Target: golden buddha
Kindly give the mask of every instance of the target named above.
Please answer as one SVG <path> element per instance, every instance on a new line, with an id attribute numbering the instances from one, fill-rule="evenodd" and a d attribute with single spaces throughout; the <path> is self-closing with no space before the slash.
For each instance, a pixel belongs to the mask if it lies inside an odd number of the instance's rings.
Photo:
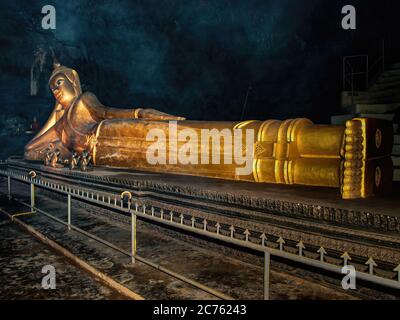
<path id="1" fill-rule="evenodd" d="M 256 182 L 303 185 L 339 188 L 344 199 L 364 198 L 382 191 L 390 185 L 393 172 L 390 156 L 393 136 L 391 123 L 375 119 L 357 118 L 347 122 L 346 126 L 316 125 L 306 119 L 230 122 L 190 121 L 152 109 L 123 109 L 107 107 L 101 104 L 93 93 L 88 92 L 82 93 L 79 77 L 75 70 L 56 64 L 49 81 L 50 88 L 56 100 L 54 110 L 45 125 L 25 148 L 25 159 L 30 160 L 44 160 L 49 146 L 56 148 L 62 158 L 70 159 L 74 153 L 90 152 L 94 166 L 105 166 L 237 180 Z"/>

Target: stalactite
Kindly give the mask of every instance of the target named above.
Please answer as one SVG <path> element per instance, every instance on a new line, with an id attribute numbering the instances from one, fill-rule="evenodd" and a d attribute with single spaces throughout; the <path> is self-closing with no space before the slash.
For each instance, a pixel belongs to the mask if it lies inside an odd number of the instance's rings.
<path id="1" fill-rule="evenodd" d="M 43 49 L 39 47 L 35 52 L 34 55 L 34 59 L 31 66 L 30 73 L 31 80 L 30 83 L 30 95 L 35 97 L 38 93 L 39 85 L 39 79 L 41 74 L 42 74 L 47 55 L 47 52 L 43 50 Z"/>

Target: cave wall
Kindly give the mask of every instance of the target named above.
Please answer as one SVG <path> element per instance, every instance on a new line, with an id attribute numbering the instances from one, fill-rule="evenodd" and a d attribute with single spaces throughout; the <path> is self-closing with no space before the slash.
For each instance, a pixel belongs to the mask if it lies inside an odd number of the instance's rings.
<path id="1" fill-rule="evenodd" d="M 387 56 L 396 59 L 400 52 L 395 31 L 399 29 L 398 14 L 393 8 L 395 1 L 386 0 L 356 1 L 293 0 L 235 1 L 175 0 L 109 1 L 102 0 L 36 1 L 7 0 L 0 3 L 0 158 L 22 152 L 23 146 L 29 137 L 21 133 L 35 115 L 43 124 L 55 103 L 47 87 L 47 80 L 52 68 L 52 51 L 62 63 L 75 68 L 79 73 L 85 90 L 93 91 L 105 105 L 124 107 L 149 107 L 199 120 L 227 120 L 308 117 L 317 122 L 328 123 L 330 115 L 340 113 L 339 98 L 342 82 L 342 57 L 349 54 L 368 53 L 373 57 L 379 55 L 382 39 L 386 40 Z M 356 5 L 358 30 L 353 31 L 341 30 L 341 7 L 346 4 Z M 41 26 L 41 7 L 46 4 L 53 4 L 57 11 L 57 30 L 43 30 Z M 36 64 L 37 95 L 31 96 L 31 67 L 39 55 L 44 61 L 40 69 Z"/>

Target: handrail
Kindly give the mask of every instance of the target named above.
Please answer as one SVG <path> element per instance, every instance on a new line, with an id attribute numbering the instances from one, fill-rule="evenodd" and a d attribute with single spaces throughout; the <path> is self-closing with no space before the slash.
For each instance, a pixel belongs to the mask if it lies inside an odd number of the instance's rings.
<path id="1" fill-rule="evenodd" d="M 130 213 L 146 220 L 154 222 L 211 238 L 242 247 L 270 254 L 270 255 L 283 258 L 306 265 L 341 274 L 342 272 L 342 266 L 326 262 L 323 258 L 323 256 L 316 259 L 305 256 L 301 247 L 305 250 L 304 243 L 300 240 L 295 247 L 299 248 L 299 253 L 295 254 L 285 251 L 285 245 L 286 241 L 281 237 L 276 241 L 279 245 L 279 249 L 276 249 L 267 243 L 272 239 L 267 240 L 268 236 L 263 234 L 256 241 L 253 235 L 258 233 L 247 229 L 240 233 L 237 232 L 242 228 L 231 225 L 231 226 L 215 221 L 200 221 L 193 215 L 189 216 L 181 214 L 174 217 L 173 212 L 165 213 L 163 208 L 154 206 L 148 207 L 139 204 L 139 202 L 133 202 L 135 208 L 131 208 L 131 200 L 126 206 L 120 194 L 112 194 L 102 191 L 98 192 L 90 190 L 80 186 L 74 187 L 70 187 L 61 183 L 50 182 L 42 178 L 33 178 L 14 170 L 0 170 L 0 175 L 4 175 L 11 178 L 75 198 L 86 202 L 126 213 Z M 369 273 L 357 271 L 357 278 L 377 284 L 400 290 L 400 276 L 397 281 L 388 278 L 375 275 L 373 271 Z M 342 257 L 344 265 L 347 265 L 348 253 L 345 251 Z M 364 257 L 369 261 L 371 257 Z"/>
<path id="2" fill-rule="evenodd" d="M 350 85 L 351 87 L 352 97 L 354 94 L 354 89 L 355 85 L 354 80 L 354 76 L 364 75 L 366 76 L 365 85 L 365 90 L 367 89 L 369 80 L 368 81 L 369 75 L 369 56 L 367 55 L 359 55 L 355 56 L 345 56 L 343 59 L 343 91 L 347 91 L 347 87 L 346 85 L 347 81 Z M 365 71 L 356 71 L 354 66 L 350 62 L 349 60 L 353 60 L 357 58 L 358 59 L 360 58 L 365 59 Z M 348 73 L 347 68 L 350 68 L 350 71 Z M 349 76 L 351 76 L 351 80 L 348 80 Z"/>
<path id="3" fill-rule="evenodd" d="M 73 230 L 108 247 L 117 251 L 159 271 L 169 275 L 175 278 L 193 286 L 223 300 L 235 300 L 232 297 L 200 283 L 176 272 L 151 261 L 136 254 L 134 256 L 127 251 L 110 242 L 92 234 L 76 226 L 71 223 L 71 201 L 72 195 L 79 195 L 79 189 L 69 188 L 65 188 L 62 186 L 54 183 L 48 184 L 30 176 L 26 177 L 22 175 L 18 177 L 13 176 L 13 179 L 18 180 L 23 183 L 30 183 L 31 187 L 38 186 L 47 189 L 53 189 L 54 192 L 61 193 L 69 191 L 67 194 L 68 198 L 68 221 L 66 222 L 61 219 L 54 216 L 49 213 L 34 206 L 35 200 L 31 197 L 31 205 L 23 201 L 10 196 L 10 181 L 11 175 L 8 176 L 9 190 L 9 199 L 12 199 L 22 205 L 30 208 L 35 212 L 24 213 L 11 215 L 12 218 L 15 217 L 28 214 L 35 213 L 41 214 L 56 222 L 66 226 L 69 230 Z M 86 192 L 86 196 L 89 198 L 91 193 L 92 200 L 96 198 L 100 202 L 100 197 L 98 193 L 95 198 L 94 193 Z M 124 201 L 121 197 L 121 207 L 117 206 L 118 197 L 115 197 L 115 205 L 118 209 L 123 208 Z M 131 213 L 132 218 L 137 215 L 132 213 Z M 0 175 L 4 174 L 0 169 Z M 80 195 L 84 196 L 84 190 Z M 102 200 L 105 201 L 104 195 Z M 109 203 L 111 203 L 109 196 Z M 78 198 L 77 196 L 73 198 Z"/>
<path id="4" fill-rule="evenodd" d="M 365 83 L 364 81 L 365 86 L 360 87 L 359 91 L 367 91 L 373 81 L 375 81 L 377 75 L 381 71 L 382 73 L 385 69 L 385 43 L 383 39 L 382 44 L 382 52 L 380 56 L 370 65 L 370 55 L 366 54 L 343 56 L 343 91 L 348 91 L 347 88 L 348 88 L 347 84 L 351 85 L 351 94 L 354 98 L 355 85 L 354 76 L 365 75 Z M 365 70 L 355 72 L 351 61 L 354 61 L 356 58 L 360 63 L 361 59 L 365 59 Z M 377 66 L 381 65 L 382 69 L 377 71 L 374 75 L 371 71 L 375 71 Z M 347 72 L 347 66 L 351 69 L 350 72 Z M 348 80 L 349 76 L 351 76 L 351 80 Z"/>
<path id="5" fill-rule="evenodd" d="M 276 241 L 278 248 L 271 246 L 271 238 L 263 233 L 258 238 L 258 232 L 247 229 L 243 231 L 240 227 L 216 221 L 200 220 L 194 216 L 186 214 L 174 215 L 173 211 L 164 212 L 164 208 L 152 205 L 147 207 L 132 198 L 127 203 L 121 198 L 121 194 L 115 194 L 108 192 L 91 190 L 80 186 L 72 187 L 65 184 L 52 182 L 40 177 L 32 177 L 15 170 L 0 170 L 0 175 L 49 190 L 95 205 L 119 211 L 126 214 L 130 214 L 154 223 L 172 227 L 208 238 L 216 240 L 261 252 L 268 256 L 274 256 L 279 257 L 319 269 L 342 274 L 342 266 L 328 262 L 324 258 L 326 251 L 322 247 L 314 253 L 319 257 L 313 257 L 305 253 L 306 245 L 300 239 L 296 244 L 298 254 L 285 251 L 286 241 L 281 237 Z M 378 267 L 371 257 L 363 257 L 369 267 L 369 273 L 356 270 L 356 278 L 393 289 L 400 289 L 400 272 L 396 280 L 392 280 L 395 275 L 391 278 L 378 275 L 373 270 Z M 340 256 L 344 266 L 348 266 L 349 254 L 345 252 Z M 400 269 L 400 265 L 391 271 L 397 273 Z M 286 239 L 288 243 L 293 241 Z"/>

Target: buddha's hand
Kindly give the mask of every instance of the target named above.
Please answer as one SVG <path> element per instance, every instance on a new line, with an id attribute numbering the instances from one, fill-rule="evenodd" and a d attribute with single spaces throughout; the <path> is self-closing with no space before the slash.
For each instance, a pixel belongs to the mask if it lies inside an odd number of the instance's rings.
<path id="1" fill-rule="evenodd" d="M 175 118 L 175 120 L 186 120 L 186 118 L 185 117 L 175 116 L 177 117 L 171 116 Z"/>

